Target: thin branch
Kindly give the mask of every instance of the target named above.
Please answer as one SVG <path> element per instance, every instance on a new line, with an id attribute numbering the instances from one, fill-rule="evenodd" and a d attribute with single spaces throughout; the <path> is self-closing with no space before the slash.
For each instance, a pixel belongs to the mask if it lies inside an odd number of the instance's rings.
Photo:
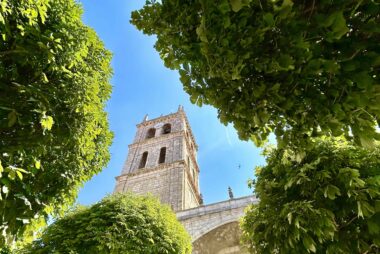
<path id="1" fill-rule="evenodd" d="M 315 0 L 313 0 L 313 1 L 310 13 L 308 19 L 309 22 L 310 20 L 310 19 L 314 11 L 315 5 Z"/>
<path id="2" fill-rule="evenodd" d="M 370 250 L 371 252 L 372 248 L 375 248 L 373 247 L 377 248 L 379 247 L 375 244 L 371 244 L 373 245 L 370 245 L 368 250 L 362 253 L 363 254 L 368 254 Z"/>
<path id="3" fill-rule="evenodd" d="M 339 230 L 343 228 L 348 226 L 349 225 L 358 218 L 358 216 L 354 216 L 349 222 L 343 225 L 342 225 L 338 228 Z"/>
<path id="4" fill-rule="evenodd" d="M 8 50 L 6 51 L 0 52 L 0 57 L 1 57 L 11 54 L 23 53 L 27 53 L 29 51 L 23 50 Z"/>
<path id="5" fill-rule="evenodd" d="M 362 49 L 359 49 L 357 50 L 348 58 L 338 61 L 339 62 L 344 62 L 352 60 L 361 50 Z"/>

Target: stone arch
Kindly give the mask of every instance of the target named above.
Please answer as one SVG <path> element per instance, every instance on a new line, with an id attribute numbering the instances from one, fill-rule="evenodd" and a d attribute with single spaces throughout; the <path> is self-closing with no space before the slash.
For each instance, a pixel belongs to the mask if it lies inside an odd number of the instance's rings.
<path id="1" fill-rule="evenodd" d="M 145 167 L 147 163 L 148 153 L 146 150 L 142 155 L 139 166 L 139 169 L 144 168 L 145 168 Z"/>
<path id="2" fill-rule="evenodd" d="M 162 129 L 162 134 L 167 134 L 171 133 L 171 124 L 168 123 L 164 125 Z"/>
<path id="3" fill-rule="evenodd" d="M 147 139 L 155 137 L 156 129 L 155 128 L 151 128 L 147 131 L 146 138 Z"/>
<path id="4" fill-rule="evenodd" d="M 162 147 L 160 150 L 158 163 L 160 164 L 165 163 L 166 157 L 166 147 Z"/>
<path id="5" fill-rule="evenodd" d="M 230 223 L 234 223 L 234 222 L 238 223 L 238 218 L 230 218 L 228 219 L 223 221 L 219 221 L 209 224 L 207 224 L 199 230 L 193 234 L 192 238 L 192 242 L 194 242 L 196 241 L 203 236 L 212 231 L 222 226 Z"/>
<path id="6" fill-rule="evenodd" d="M 240 244 L 240 239 L 241 233 L 238 221 L 234 221 L 228 222 L 217 226 L 211 229 L 204 234 L 197 238 L 193 243 L 193 254 L 238 254 L 247 253 L 244 249 Z"/>

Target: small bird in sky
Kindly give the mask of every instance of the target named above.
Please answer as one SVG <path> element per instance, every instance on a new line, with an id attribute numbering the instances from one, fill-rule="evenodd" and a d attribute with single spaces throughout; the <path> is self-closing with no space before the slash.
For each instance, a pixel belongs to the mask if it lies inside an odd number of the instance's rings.
<path id="1" fill-rule="evenodd" d="M 238 164 L 238 169 L 242 168 L 241 167 L 241 164 Z"/>

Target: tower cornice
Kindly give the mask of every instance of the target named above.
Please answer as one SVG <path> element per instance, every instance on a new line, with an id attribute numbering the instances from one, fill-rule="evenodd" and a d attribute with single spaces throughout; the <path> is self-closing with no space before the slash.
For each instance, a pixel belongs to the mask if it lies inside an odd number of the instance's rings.
<path id="1" fill-rule="evenodd" d="M 198 151 L 198 145 L 195 140 L 195 138 L 190 127 L 190 126 L 186 113 L 182 110 L 177 111 L 177 112 L 162 116 L 149 120 L 145 120 L 142 122 L 136 125 L 137 128 L 139 128 L 143 126 L 147 126 L 153 124 L 159 123 L 164 121 L 167 120 L 173 119 L 177 117 L 179 115 L 184 119 L 189 131 L 189 134 L 194 145 L 197 151 Z"/>
<path id="2" fill-rule="evenodd" d="M 138 128 L 142 126 L 148 126 L 148 125 L 156 123 L 175 118 L 176 116 L 179 112 L 174 112 L 176 113 L 172 113 L 167 115 L 162 116 L 149 120 L 144 121 L 136 125 L 137 128 L 138 126 Z"/>
<path id="3" fill-rule="evenodd" d="M 142 140 L 128 145 L 129 148 L 133 148 L 138 146 L 144 144 L 152 143 L 153 144 L 157 142 L 161 142 L 162 140 L 174 137 L 177 137 L 183 135 L 184 131 L 175 131 L 177 132 L 173 132 L 166 134 L 151 138 L 145 139 Z"/>
<path id="4" fill-rule="evenodd" d="M 146 173 L 157 171 L 163 169 L 176 167 L 174 166 L 183 166 L 185 163 L 184 159 L 179 161 L 177 161 L 170 163 L 164 163 L 154 167 L 150 167 L 138 169 L 138 170 L 133 172 L 120 175 L 115 177 L 116 180 L 119 181 L 123 181 L 127 179 L 129 177 L 135 176 L 142 175 Z"/>

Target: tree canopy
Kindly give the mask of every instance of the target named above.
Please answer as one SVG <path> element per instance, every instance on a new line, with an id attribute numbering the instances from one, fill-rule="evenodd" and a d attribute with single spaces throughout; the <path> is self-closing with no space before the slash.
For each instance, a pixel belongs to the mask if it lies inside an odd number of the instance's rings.
<path id="1" fill-rule="evenodd" d="M 104 110 L 106 100 L 110 97 L 111 87 L 109 80 L 112 72 L 110 65 L 111 54 L 106 50 L 94 31 L 82 23 L 82 9 L 75 0 L 2 0 L 0 4 L 0 160 L 0 244 L 10 243 L 34 220 L 41 220 L 52 212 L 72 203 L 80 185 L 102 169 L 109 160 L 109 148 L 113 134 L 109 130 L 107 116 Z"/>
<path id="2" fill-rule="evenodd" d="M 380 147 L 370 150 L 361 148 L 341 139 L 331 140 L 316 139 L 312 147 L 307 150 L 305 158 L 299 158 L 294 151 L 287 149 L 275 149 L 267 151 L 267 165 L 256 169 L 257 180 L 253 186 L 257 195 L 260 199 L 259 204 L 251 206 L 247 212 L 242 223 L 245 242 L 249 245 L 252 253 L 329 253 L 333 254 L 346 253 L 380 253 Z"/>
<path id="3" fill-rule="evenodd" d="M 199 105 L 208 104 L 217 107 L 220 120 L 225 124 L 232 122 L 242 139 L 251 139 L 260 146 L 271 132 L 275 132 L 280 146 L 295 144 L 301 145 L 310 137 L 316 137 L 321 135 L 336 136 L 344 135 L 362 146 L 371 147 L 380 137 L 374 126 L 379 123 L 380 107 L 380 6 L 376 1 L 368 0 L 359 1 L 349 0 L 294 1 L 290 0 L 196 0 L 188 1 L 168 0 L 156 1 L 148 1 L 143 8 L 132 13 L 131 22 L 146 34 L 158 36 L 155 47 L 168 68 L 179 70 L 184 89 L 189 93 L 191 101 Z"/>
<path id="4" fill-rule="evenodd" d="M 83 207 L 76 209 L 52 224 L 43 232 L 41 237 L 25 248 L 21 253 L 38 253 L 42 254 L 55 253 L 95 253 L 104 254 L 112 253 L 117 254 L 121 253 L 152 254 L 162 253 L 175 254 L 191 254 L 191 239 L 187 232 L 177 219 L 176 216 L 168 206 L 161 205 L 157 198 L 137 196 L 127 193 L 107 197 L 98 203 L 88 207 Z"/>

